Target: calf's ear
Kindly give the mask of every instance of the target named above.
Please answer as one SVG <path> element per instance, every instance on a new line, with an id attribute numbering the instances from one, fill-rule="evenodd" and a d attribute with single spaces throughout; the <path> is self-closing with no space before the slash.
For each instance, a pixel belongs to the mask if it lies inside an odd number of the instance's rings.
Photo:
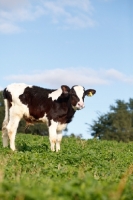
<path id="1" fill-rule="evenodd" d="M 64 85 L 61 86 L 62 91 L 64 94 L 68 94 L 70 92 L 70 88 L 68 86 Z"/>
<path id="2" fill-rule="evenodd" d="M 90 96 L 90 97 L 94 95 L 96 92 L 97 91 L 93 89 L 89 89 L 85 91 L 85 95 Z"/>

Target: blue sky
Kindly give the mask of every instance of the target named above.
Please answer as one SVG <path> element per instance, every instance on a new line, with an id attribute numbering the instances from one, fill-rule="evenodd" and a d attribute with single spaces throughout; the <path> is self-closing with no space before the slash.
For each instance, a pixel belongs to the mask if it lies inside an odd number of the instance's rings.
<path id="1" fill-rule="evenodd" d="M 91 124 L 93 120 L 96 120 L 99 112 L 103 114 L 109 111 L 109 106 L 115 104 L 115 100 L 119 99 L 127 101 L 133 97 L 133 9 L 133 0 L 44 0 L 0 0 L 0 86 L 0 90 L 4 89 L 9 84 L 15 82 L 22 82 L 49 88 L 59 88 L 63 83 L 71 87 L 76 84 L 83 85 L 86 89 L 93 88 L 98 92 L 92 98 L 86 97 L 85 102 L 85 107 L 82 111 L 77 111 L 73 120 L 68 126 L 68 133 L 82 134 L 84 138 L 90 138 L 90 133 L 86 131 L 88 127 L 85 123 Z"/>

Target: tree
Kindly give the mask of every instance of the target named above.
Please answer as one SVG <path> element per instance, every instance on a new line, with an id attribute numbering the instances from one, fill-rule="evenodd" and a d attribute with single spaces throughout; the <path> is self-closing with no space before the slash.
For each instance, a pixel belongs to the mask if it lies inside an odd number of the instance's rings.
<path id="1" fill-rule="evenodd" d="M 127 103 L 121 100 L 116 100 L 115 105 L 111 105 L 110 108 L 110 112 L 109 112 L 106 114 L 99 115 L 97 120 L 93 121 L 93 123 L 94 124 L 90 125 L 91 135 L 95 137 L 100 139 L 113 140 L 122 141 L 126 142 L 129 141 L 133 141 L 133 99 L 129 99 L 129 103 L 128 101 Z"/>
<path id="2" fill-rule="evenodd" d="M 42 123 L 38 123 L 30 125 L 26 125 L 26 124 L 25 120 L 22 119 L 19 124 L 17 131 L 19 133 L 23 133 L 36 135 L 40 135 L 45 136 L 43 135 L 48 135 L 48 129 L 46 125 L 47 124 Z"/>

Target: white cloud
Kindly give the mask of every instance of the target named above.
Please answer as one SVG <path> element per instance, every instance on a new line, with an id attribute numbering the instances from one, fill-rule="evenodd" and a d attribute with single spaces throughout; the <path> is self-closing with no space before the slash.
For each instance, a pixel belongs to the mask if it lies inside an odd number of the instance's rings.
<path id="1" fill-rule="evenodd" d="M 52 17 L 52 21 L 55 23 L 61 23 L 62 21 L 63 27 L 72 28 L 80 28 L 91 27 L 95 25 L 95 22 L 91 17 L 93 10 L 90 0 L 81 0 L 83 1 L 77 0 L 72 0 L 74 1 L 66 0 L 57 0 L 53 1 L 48 1 L 44 2 L 44 8 L 47 12 L 47 15 L 49 15 Z"/>
<path id="2" fill-rule="evenodd" d="M 44 15 L 44 10 L 40 4 L 35 5 L 31 4 L 30 5 L 30 0 L 23 0 L 25 1 L 15 0 L 12 1 L 8 0 L 1 0 L 0 3 L 0 32 L 5 33 L 10 33 L 19 32 L 23 30 L 25 28 L 21 28 L 20 22 L 27 21 L 32 21 L 41 16 Z M 9 26 L 9 31 L 7 31 L 7 30 Z"/>
<path id="3" fill-rule="evenodd" d="M 47 70 L 43 71 L 36 73 L 38 72 L 33 72 L 29 74 L 17 75 L 11 75 L 4 78 L 7 80 L 9 80 L 13 82 L 25 82 L 31 84 L 40 84 L 45 86 L 54 87 L 52 88 L 58 87 L 63 84 L 67 84 L 67 85 L 71 86 L 76 84 L 85 86 L 104 85 L 106 85 L 118 82 L 122 82 L 130 84 L 133 84 L 133 76 L 128 76 L 114 69 L 105 70 L 103 69 L 96 70 L 89 68 L 71 68 L 63 69 L 57 68 L 59 69 Z"/>
<path id="4" fill-rule="evenodd" d="M 133 76 L 131 76 L 124 74 L 121 72 L 117 70 L 113 69 L 108 69 L 110 70 L 107 70 L 106 74 L 108 78 L 112 80 L 112 81 L 115 80 L 122 82 L 129 83 L 131 83 L 132 85 L 133 81 Z"/>
<path id="5" fill-rule="evenodd" d="M 9 0 L 0 0 L 0 8 L 5 9 L 9 9 L 10 10 L 18 8 L 23 7 L 28 5 L 28 0 L 22 0 L 24 1 L 18 0 L 11 0 L 13 1 Z"/>
<path id="6" fill-rule="evenodd" d="M 9 33 L 13 32 L 14 33 L 16 29 L 16 32 L 21 31 L 20 25 L 21 26 L 21 21 L 32 21 L 38 18 L 43 16 L 44 17 L 47 15 L 52 22 L 57 24 L 61 27 L 70 28 L 80 28 L 91 27 L 95 25 L 95 21 L 92 18 L 93 8 L 90 0 L 81 0 L 83 1 L 77 0 L 46 0 L 37 0 L 34 1 L 30 0 L 22 0 L 24 1 L 18 0 L 0 0 L 0 32 L 5 33 L 9 32 Z M 10 25 L 10 31 L 7 31 L 7 24 Z"/>
<path id="7" fill-rule="evenodd" d="M 0 23 L 0 32 L 3 33 L 17 33 L 22 31 L 23 30 L 19 27 L 11 23 L 6 22 L 4 23 Z"/>

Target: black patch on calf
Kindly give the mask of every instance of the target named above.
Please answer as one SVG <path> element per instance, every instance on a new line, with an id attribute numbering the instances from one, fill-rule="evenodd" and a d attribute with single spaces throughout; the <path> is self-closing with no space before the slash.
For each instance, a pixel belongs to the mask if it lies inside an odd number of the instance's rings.
<path id="1" fill-rule="evenodd" d="M 4 99 L 7 99 L 8 100 L 9 108 L 13 105 L 11 103 L 12 101 L 12 95 L 11 94 L 7 89 L 6 87 L 3 91 L 3 95 Z"/>
<path id="2" fill-rule="evenodd" d="M 73 116 L 75 112 L 72 108 L 70 101 L 70 94 L 66 93 L 68 94 L 62 93 L 61 96 L 56 100 L 52 101 L 52 97 L 48 98 L 48 95 L 55 90 L 51 90 L 42 88 L 40 87 L 34 86 L 31 88 L 29 87 L 25 88 L 24 93 L 19 96 L 20 99 L 22 103 L 28 106 L 30 115 L 31 116 L 33 116 L 28 119 L 25 117 L 24 117 L 27 122 L 36 123 L 34 122 L 39 120 L 37 119 L 44 117 L 45 113 L 48 119 L 49 123 L 49 127 L 50 125 L 50 120 L 54 119 L 53 120 L 62 124 L 71 122 Z"/>
<path id="3" fill-rule="evenodd" d="M 52 98 L 48 99 L 48 94 L 54 91 L 54 90 L 45 89 L 40 87 L 34 86 L 31 88 L 29 87 L 25 88 L 24 93 L 19 96 L 20 99 L 22 103 L 28 106 L 30 115 L 34 117 L 36 119 L 43 117 L 45 113 L 47 113 L 50 108 L 50 107 L 52 103 Z"/>

